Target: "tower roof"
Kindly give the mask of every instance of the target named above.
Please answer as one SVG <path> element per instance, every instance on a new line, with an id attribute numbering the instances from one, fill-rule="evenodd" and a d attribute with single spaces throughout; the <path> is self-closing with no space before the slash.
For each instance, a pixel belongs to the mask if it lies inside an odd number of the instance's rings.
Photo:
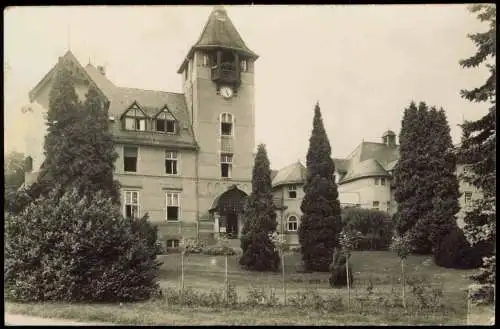
<path id="1" fill-rule="evenodd" d="M 254 59 L 258 58 L 258 55 L 248 48 L 236 29 L 223 6 L 214 6 L 214 7 L 202 32 L 198 40 L 191 48 L 178 71 L 180 74 L 191 57 L 196 49 L 211 49 L 218 48 L 233 49 Z"/>

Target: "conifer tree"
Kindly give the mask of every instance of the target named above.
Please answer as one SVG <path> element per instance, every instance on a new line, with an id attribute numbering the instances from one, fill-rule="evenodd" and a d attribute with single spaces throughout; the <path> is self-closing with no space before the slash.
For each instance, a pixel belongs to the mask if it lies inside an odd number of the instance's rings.
<path id="1" fill-rule="evenodd" d="M 272 187 L 270 164 L 264 144 L 259 144 L 256 156 L 252 176 L 252 193 L 248 198 L 245 206 L 244 217 L 245 222 L 243 227 L 241 241 L 242 255 L 239 262 L 245 269 L 257 271 L 276 271 L 279 267 L 280 259 L 277 249 L 276 251 L 270 237 L 276 230 L 277 223 L 276 218 L 276 209 L 273 202 Z"/>
<path id="2" fill-rule="evenodd" d="M 331 155 L 331 147 L 323 124 L 320 107 L 317 103 L 314 110 L 313 127 L 309 143 L 309 147 L 306 160 L 307 168 L 307 177 L 304 187 L 305 195 L 301 205 L 302 216 L 298 232 L 303 264 L 306 270 L 328 272 L 335 247 L 339 246 L 339 235 L 341 228 L 341 213 L 337 187 L 334 175 L 335 168 Z"/>
<path id="3" fill-rule="evenodd" d="M 481 273 L 474 278 L 481 283 L 494 283 L 495 279 L 496 259 L 496 253 L 494 248 L 496 237 L 496 66 L 495 62 L 496 56 L 496 6 L 492 4 L 475 4 L 470 7 L 470 11 L 477 14 L 478 20 L 489 24 L 489 29 L 485 32 L 470 34 L 469 37 L 477 48 L 476 53 L 470 57 L 460 61 L 460 65 L 465 68 L 475 68 L 482 64 L 486 66 L 490 73 L 484 84 L 471 90 L 460 90 L 461 96 L 469 101 L 479 103 L 486 102 L 491 104 L 486 114 L 476 121 L 468 121 L 462 124 L 463 134 L 461 144 L 458 150 L 459 162 L 467 166 L 468 170 L 460 178 L 479 189 L 482 194 L 482 198 L 473 202 L 471 209 L 466 214 L 464 232 L 470 242 L 474 244 L 484 241 L 492 243 L 492 256 L 487 259 Z"/>
<path id="4" fill-rule="evenodd" d="M 443 109 L 437 111 L 434 107 L 430 113 L 433 117 L 432 123 L 434 127 L 431 138 L 432 156 L 431 170 L 434 174 L 434 190 L 432 210 L 428 216 L 428 226 L 425 231 L 428 232 L 430 242 L 434 250 L 440 245 L 443 239 L 450 231 L 456 227 L 457 221 L 456 215 L 460 209 L 458 200 L 460 196 L 458 179 L 456 173 L 456 156 L 453 151 L 453 144 L 446 115 Z"/>

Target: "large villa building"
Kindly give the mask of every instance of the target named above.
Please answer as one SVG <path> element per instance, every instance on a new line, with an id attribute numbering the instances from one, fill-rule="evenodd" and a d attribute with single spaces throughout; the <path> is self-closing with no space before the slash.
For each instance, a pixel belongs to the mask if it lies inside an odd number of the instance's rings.
<path id="1" fill-rule="evenodd" d="M 26 114 L 30 127 L 26 140 L 26 154 L 32 158 L 32 169 L 26 178 L 27 185 L 35 179 L 43 160 L 43 143 L 46 130 L 45 121 L 53 77 L 60 64 L 72 67 L 77 93 L 83 100 L 90 84 L 96 86 L 109 103 L 109 120 L 119 158 L 115 165 L 115 175 L 121 184 L 123 214 L 127 216 L 141 216 L 148 212 L 150 220 L 158 225 L 159 233 L 168 246 L 176 246 L 181 237 L 198 238 L 212 242 L 219 232 L 224 232 L 235 238 L 239 237 L 243 224 L 241 213 L 245 198 L 250 193 L 255 140 L 254 76 L 258 55 L 248 48 L 223 8 L 217 5 L 212 12 L 198 40 L 191 48 L 177 71 L 182 77 L 183 93 L 137 89 L 118 86 L 107 78 L 104 68 L 89 63 L 84 67 L 69 50 L 29 93 L 31 102 L 39 105 Z M 346 159 L 334 159 L 341 203 L 345 205 L 375 208 L 392 213 L 395 209 L 391 176 L 399 155 L 394 132 L 389 131 L 384 134 L 382 143 L 362 142 Z M 291 243 L 297 243 L 297 230 L 300 223 L 300 205 L 303 195 L 302 185 L 305 179 L 306 168 L 298 161 L 272 174 L 280 231 L 287 234 Z M 466 202 L 473 197 L 465 192 Z"/>

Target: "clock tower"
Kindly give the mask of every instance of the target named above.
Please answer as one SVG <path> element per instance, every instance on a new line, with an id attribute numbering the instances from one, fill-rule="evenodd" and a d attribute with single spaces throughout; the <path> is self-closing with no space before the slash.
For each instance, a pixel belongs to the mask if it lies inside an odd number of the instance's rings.
<path id="1" fill-rule="evenodd" d="M 183 77 L 183 87 L 192 126 L 199 149 L 197 153 L 196 167 L 198 186 L 199 220 L 210 219 L 215 200 L 228 190 L 235 187 L 249 195 L 251 191 L 251 184 L 255 138 L 254 79 L 254 68 L 258 55 L 248 48 L 222 6 L 216 6 L 211 13 L 205 26 L 198 40 L 191 48 L 178 71 Z"/>

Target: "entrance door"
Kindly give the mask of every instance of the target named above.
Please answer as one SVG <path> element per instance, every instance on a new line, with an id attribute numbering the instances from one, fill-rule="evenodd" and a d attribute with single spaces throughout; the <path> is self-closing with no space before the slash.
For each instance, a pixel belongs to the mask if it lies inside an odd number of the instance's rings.
<path id="1" fill-rule="evenodd" d="M 227 231 L 228 238 L 233 239 L 237 239 L 238 237 L 238 218 L 236 213 L 232 212 L 227 214 Z"/>

